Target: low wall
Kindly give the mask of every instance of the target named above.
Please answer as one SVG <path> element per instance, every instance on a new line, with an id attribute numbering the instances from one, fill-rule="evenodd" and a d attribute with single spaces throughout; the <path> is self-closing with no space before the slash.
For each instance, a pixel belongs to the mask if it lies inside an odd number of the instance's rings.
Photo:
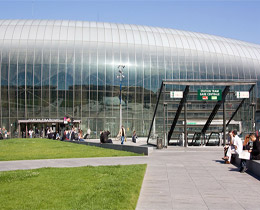
<path id="1" fill-rule="evenodd" d="M 105 143 L 102 144 L 93 142 L 70 141 L 66 141 L 64 142 L 69 142 L 74 143 L 87 145 L 92 146 L 100 147 L 105 148 L 118 150 L 131 152 L 141 154 L 148 155 L 148 147 L 139 146 L 121 145 L 117 144 Z"/>
<path id="2" fill-rule="evenodd" d="M 248 170 L 248 171 L 257 176 L 260 178 L 260 160 L 247 160 L 246 162 Z M 231 163 L 239 167 L 240 167 L 240 166 L 241 158 L 240 160 L 237 154 L 233 155 L 235 154 L 232 155 Z"/>

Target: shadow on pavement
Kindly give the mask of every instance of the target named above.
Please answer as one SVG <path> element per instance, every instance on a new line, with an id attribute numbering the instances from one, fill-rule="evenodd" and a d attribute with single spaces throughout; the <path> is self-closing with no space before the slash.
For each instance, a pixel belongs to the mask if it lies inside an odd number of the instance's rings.
<path id="1" fill-rule="evenodd" d="M 223 160 L 213 160 L 216 162 L 221 164 L 225 164 L 225 161 Z"/>

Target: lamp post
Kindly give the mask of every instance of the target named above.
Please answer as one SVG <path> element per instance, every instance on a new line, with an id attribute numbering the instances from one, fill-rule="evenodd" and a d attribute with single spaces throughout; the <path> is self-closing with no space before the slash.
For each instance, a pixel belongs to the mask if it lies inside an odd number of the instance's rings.
<path id="1" fill-rule="evenodd" d="M 120 79 L 120 97 L 119 95 L 120 103 L 120 108 L 119 106 L 120 110 L 120 126 L 119 130 L 122 126 L 122 80 L 124 77 L 123 72 L 123 68 L 124 70 L 125 65 L 119 65 L 118 67 L 119 71 L 119 75 L 116 77 Z"/>

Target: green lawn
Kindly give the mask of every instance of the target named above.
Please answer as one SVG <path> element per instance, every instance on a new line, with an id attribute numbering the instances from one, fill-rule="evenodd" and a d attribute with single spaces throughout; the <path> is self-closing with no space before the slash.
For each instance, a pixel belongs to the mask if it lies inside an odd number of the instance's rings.
<path id="1" fill-rule="evenodd" d="M 21 160 L 44 159 L 48 159 L 71 158 L 77 158 L 98 157 L 104 157 L 127 156 L 138 156 L 138 154 L 129 152 L 115 150 L 83 145 L 65 142 L 55 140 L 36 138 L 32 139 L 20 139 L 0 140 L 0 161 L 15 160 Z"/>
<path id="2" fill-rule="evenodd" d="M 108 209 L 115 210 L 126 210 L 135 209 L 139 195 L 144 175 L 146 169 L 146 165 L 130 165 L 126 166 L 109 166 L 89 167 L 67 168 L 46 168 L 31 170 L 20 170 L 16 171 L 0 172 L 0 210 L 13 209 L 21 210 L 24 209 L 31 209 L 35 210 L 40 209 L 56 210 L 71 209 L 104 210 Z"/>

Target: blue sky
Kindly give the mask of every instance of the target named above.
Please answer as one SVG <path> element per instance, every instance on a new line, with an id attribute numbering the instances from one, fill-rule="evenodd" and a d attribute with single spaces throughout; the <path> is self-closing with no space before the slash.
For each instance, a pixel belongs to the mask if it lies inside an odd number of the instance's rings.
<path id="1" fill-rule="evenodd" d="M 99 0 L 95 1 L 81 0 L 72 1 L 56 0 L 52 1 L 40 0 L 23 1 L 5 0 L 0 0 L 0 19 L 64 19 L 108 22 L 134 24 L 163 27 L 178 29 L 211 34 L 237 39 L 254 43 L 260 44 L 260 0 L 232 0 L 228 1 L 220 0 L 182 0 L 158 0 L 128 1 L 120 0 L 122 1 Z"/>

